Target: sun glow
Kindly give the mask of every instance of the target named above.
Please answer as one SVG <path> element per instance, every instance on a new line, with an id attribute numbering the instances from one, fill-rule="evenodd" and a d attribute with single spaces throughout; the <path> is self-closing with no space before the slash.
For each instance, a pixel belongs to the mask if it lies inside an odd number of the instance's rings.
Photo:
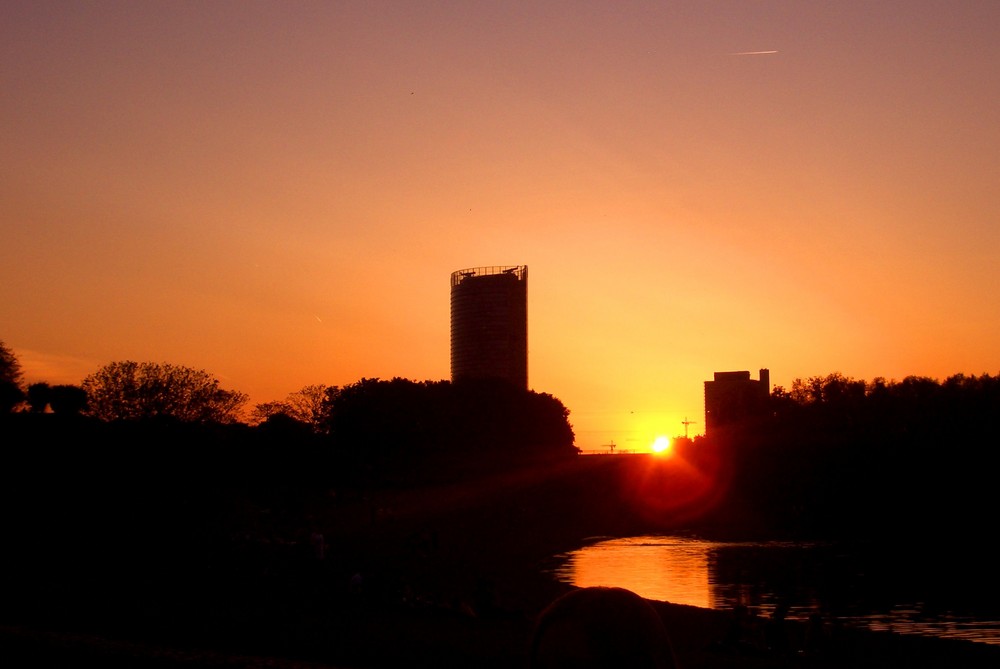
<path id="1" fill-rule="evenodd" d="M 669 452 L 671 445 L 669 438 L 665 436 L 656 437 L 651 446 L 652 453 L 663 454 Z"/>

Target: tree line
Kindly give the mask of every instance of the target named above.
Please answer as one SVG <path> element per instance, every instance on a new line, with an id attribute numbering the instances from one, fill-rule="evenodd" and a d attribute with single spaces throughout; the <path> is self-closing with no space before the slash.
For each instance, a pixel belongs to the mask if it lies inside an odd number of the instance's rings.
<path id="1" fill-rule="evenodd" d="M 795 380 L 789 388 L 775 387 L 762 411 L 752 418 L 718 431 L 711 439 L 701 438 L 701 445 L 729 462 L 732 473 L 731 504 L 745 504 L 771 523 L 805 532 L 884 536 L 927 531 L 957 533 L 970 532 L 998 508 L 992 455 L 1000 441 L 1000 376 L 955 374 L 941 381 L 921 376 L 909 376 L 897 381 L 878 378 L 866 381 L 834 373 Z"/>
<path id="2" fill-rule="evenodd" d="M 253 427 L 266 437 L 301 443 L 320 441 L 341 455 L 342 463 L 356 467 L 409 467 L 422 460 L 442 461 L 475 452 L 477 458 L 497 460 L 575 455 L 574 434 L 565 405 L 550 394 L 520 389 L 501 381 L 416 381 L 400 378 L 386 380 L 365 378 L 346 386 L 308 385 L 278 401 L 261 403 L 248 410 L 246 394 L 226 389 L 208 372 L 168 363 L 121 361 L 108 363 L 86 377 L 80 386 L 34 383 L 23 388 L 23 375 L 14 353 L 0 341 L 0 379 L 3 413 L 70 415 L 101 422 L 177 423 L 206 426 Z"/>
<path id="3" fill-rule="evenodd" d="M 577 455 L 569 410 L 552 395 L 518 389 L 502 383 L 362 379 L 346 386 L 309 385 L 279 400 L 246 407 L 248 396 L 224 388 L 207 372 L 170 364 L 112 362 L 85 378 L 81 386 L 24 385 L 19 365 L 12 352 L 0 342 L 0 410 L 26 417 L 48 412 L 79 417 L 100 425 L 116 425 L 113 440 L 136 439 L 138 426 L 156 425 L 156 434 L 177 436 L 187 443 L 212 441 L 210 450 L 224 462 L 255 458 L 262 471 L 284 468 L 304 480 L 318 472 L 353 478 L 459 476 L 481 465 Z M 908 525 L 947 510 L 950 525 L 967 522 L 972 516 L 955 517 L 955 509 L 994 508 L 991 455 L 1000 439 L 1000 376 L 956 374 L 941 381 L 921 376 L 865 381 L 836 373 L 796 379 L 789 388 L 775 387 L 759 415 L 680 446 L 692 460 L 716 458 L 731 472 L 727 503 L 756 509 L 758 516 L 784 526 L 821 531 L 878 527 L 890 513 L 894 523 Z M 202 426 L 200 433 L 180 426 Z"/>

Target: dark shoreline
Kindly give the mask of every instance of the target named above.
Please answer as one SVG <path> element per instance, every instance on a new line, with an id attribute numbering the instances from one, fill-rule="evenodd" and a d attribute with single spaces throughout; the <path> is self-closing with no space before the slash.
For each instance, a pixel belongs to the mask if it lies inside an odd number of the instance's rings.
<path id="1" fill-rule="evenodd" d="M 27 579 L 17 578 L 8 570 L 0 628 L 0 661 L 10 667 L 88 666 L 95 663 L 108 667 L 381 667 L 396 666 L 524 668 L 532 624 L 540 609 L 569 588 L 545 574 L 555 555 L 581 547 L 590 536 L 689 531 L 721 538 L 759 537 L 768 529 L 754 519 L 716 509 L 694 516 L 653 518 L 630 506 L 621 491 L 623 477 L 642 459 L 614 457 L 544 468 L 513 469 L 469 483 L 383 486 L 313 498 L 282 508 L 234 507 L 225 499 L 226 512 L 210 532 L 193 533 L 183 542 L 131 545 L 129 536 L 113 550 L 132 550 L 127 556 L 93 555 L 98 545 L 59 546 L 65 553 L 38 565 L 28 558 L 16 565 Z M 791 653 L 774 653 L 755 643 L 726 643 L 732 613 L 655 602 L 671 633 L 682 669 L 741 667 L 1000 667 L 1000 648 L 979 643 L 845 629 L 809 650 L 801 623 L 788 622 Z M 318 561 L 309 540 L 314 531 L 324 536 L 325 555 Z M 361 574 L 361 590 L 352 589 L 354 574 Z M 85 578 L 93 568 L 100 570 L 100 578 Z"/>

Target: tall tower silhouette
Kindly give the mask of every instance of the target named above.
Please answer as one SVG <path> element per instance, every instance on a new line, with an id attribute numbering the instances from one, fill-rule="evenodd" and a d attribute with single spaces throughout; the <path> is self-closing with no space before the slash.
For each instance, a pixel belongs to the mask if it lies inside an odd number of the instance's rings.
<path id="1" fill-rule="evenodd" d="M 482 267 L 456 271 L 451 274 L 451 374 L 453 382 L 471 379 L 503 379 L 520 388 L 528 389 L 527 370 L 527 265 Z"/>

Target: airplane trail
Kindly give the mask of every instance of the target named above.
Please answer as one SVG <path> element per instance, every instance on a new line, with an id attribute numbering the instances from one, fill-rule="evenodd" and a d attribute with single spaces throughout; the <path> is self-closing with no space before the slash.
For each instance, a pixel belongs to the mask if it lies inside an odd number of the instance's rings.
<path id="1" fill-rule="evenodd" d="M 778 53 L 778 50 L 767 50 L 763 51 L 751 51 L 731 53 L 727 55 L 737 56 L 752 55 L 756 55 L 773 54 Z"/>

